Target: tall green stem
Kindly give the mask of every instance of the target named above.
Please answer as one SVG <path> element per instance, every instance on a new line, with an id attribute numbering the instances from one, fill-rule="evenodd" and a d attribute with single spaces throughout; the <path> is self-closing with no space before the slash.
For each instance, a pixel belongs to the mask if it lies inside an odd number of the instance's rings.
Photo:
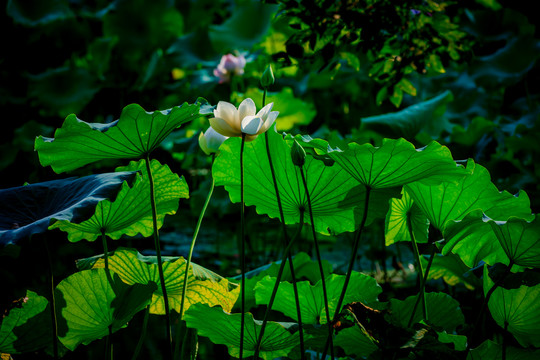
<path id="1" fill-rule="evenodd" d="M 113 354 L 112 335 L 112 324 L 108 326 L 108 335 L 106 338 L 106 347 L 105 360 L 112 360 L 113 358 Z"/>
<path id="2" fill-rule="evenodd" d="M 366 190 L 364 206 L 364 211 L 359 228 L 355 235 L 353 248 L 347 272 L 342 290 L 336 308 L 332 321 L 333 324 L 339 315 L 341 307 L 343 303 L 347 290 L 348 284 L 350 280 L 352 273 L 358 249 L 360 240 L 365 224 L 367 220 L 367 216 L 369 208 L 369 204 L 370 196 L 372 190 L 370 186 L 366 186 Z M 330 339 L 327 340 L 323 354 L 322 359 L 325 359 L 327 354 Z"/>
<path id="3" fill-rule="evenodd" d="M 241 272 L 241 318 L 240 341 L 239 359 L 243 358 L 244 335 L 245 317 L 245 274 L 246 270 L 245 263 L 245 223 L 244 200 L 244 179 L 243 156 L 246 135 L 242 132 L 242 137 L 240 153 L 240 182 L 241 204 L 241 229 L 240 244 Z"/>
<path id="4" fill-rule="evenodd" d="M 177 326 L 176 339 L 174 353 L 174 359 L 178 358 L 180 346 L 181 338 L 181 333 L 180 329 L 184 310 L 186 294 L 187 290 L 188 278 L 189 271 L 191 264 L 192 257 L 195 245 L 197 238 L 206 210 L 208 206 L 214 190 L 215 184 L 213 177 L 212 176 L 211 184 L 206 200 L 200 213 L 196 227 L 193 236 L 185 269 L 184 279 L 181 302 L 180 309 L 180 316 L 179 321 Z M 213 165 L 215 158 L 215 154 L 212 154 L 212 159 L 211 164 Z"/>
<path id="5" fill-rule="evenodd" d="M 137 359 L 142 348 L 143 343 L 146 335 L 149 315 L 149 311 L 150 305 L 148 305 L 145 310 L 145 312 L 143 320 L 143 324 L 141 330 L 140 336 L 133 355 L 131 360 L 135 360 Z"/>
<path id="6" fill-rule="evenodd" d="M 418 267 L 420 283 L 420 291 L 418 296 L 422 298 L 423 308 L 423 320 L 428 321 L 428 316 L 427 305 L 424 288 L 424 272 L 420 257 L 418 246 L 416 241 L 412 227 L 411 215 L 409 211 L 407 214 L 407 220 L 406 220 L 409 233 L 412 243 L 413 247 L 413 251 Z M 409 327 L 415 314 L 415 308 L 409 321 Z"/>
<path id="7" fill-rule="evenodd" d="M 286 248 L 283 254 L 278 272 L 276 279 L 276 284 L 273 289 L 270 298 L 261 327 L 257 341 L 254 357 L 255 360 L 258 360 L 258 358 L 263 337 L 265 330 L 269 317 L 270 310 L 275 300 L 277 293 L 279 285 L 280 280 L 282 277 L 283 273 L 288 257 L 291 248 L 294 243 L 299 236 L 303 227 L 303 221 L 304 213 L 305 212 L 301 211 L 300 216 L 299 226 L 296 233 L 293 238 L 289 243 Z"/>
<path id="8" fill-rule="evenodd" d="M 152 174 L 149 153 L 146 156 L 146 165 L 150 188 L 150 196 L 152 212 L 153 228 L 154 243 L 156 251 L 158 268 L 162 293 L 164 301 L 166 324 L 166 334 L 169 346 L 168 345 L 168 351 L 164 352 L 172 359 L 172 339 L 170 319 L 169 306 L 167 291 L 166 289 L 161 255 L 159 235 L 157 221 L 157 211 L 155 197 L 154 183 Z"/>
<path id="9" fill-rule="evenodd" d="M 277 182 L 270 149 L 268 131 L 264 133 L 265 138 L 266 150 L 270 168 L 279 211 L 282 228 L 285 247 L 291 249 L 287 246 L 290 244 L 286 227 L 281 199 Z M 299 334 L 301 358 L 303 360 L 305 356 L 305 345 L 304 341 L 302 319 L 297 284 L 292 256 L 290 250 L 285 252 L 289 261 L 289 266 L 291 274 L 297 312 L 297 315 L 299 327 Z M 260 350 L 260 341 L 262 341 L 269 313 L 273 305 L 273 300 L 268 304 L 267 308 L 259 336 L 255 354 L 255 358 L 256 360 Z M 274 286 L 274 290 L 277 294 L 277 288 L 281 280 L 281 276 L 279 273 Z M 263 92 L 262 107 L 264 107 L 266 103 L 266 98 L 267 88 L 265 87 Z"/>
<path id="10" fill-rule="evenodd" d="M 58 358 L 58 350 L 57 327 L 56 306 L 54 289 L 55 289 L 53 268 L 52 265 L 52 259 L 50 251 L 47 243 L 47 239 L 44 239 L 44 242 L 47 255 L 48 265 L 48 273 L 50 281 L 50 293 L 51 299 L 50 303 L 51 319 L 52 327 L 53 355 L 55 360 L 59 359 Z"/>
<path id="11" fill-rule="evenodd" d="M 302 166 L 300 169 L 301 176 L 303 183 L 307 199 L 311 225 L 312 234 L 314 241 L 319 268 L 321 277 L 321 281 L 323 292 L 325 309 L 327 321 L 328 329 L 328 337 L 330 344 L 330 349 L 331 359 L 334 359 L 333 338 L 333 328 L 330 315 L 326 286 L 324 270 L 322 264 L 322 260 L 319 246 L 316 234 L 313 214 L 311 202 L 304 171 Z"/>
<path id="12" fill-rule="evenodd" d="M 107 279 L 112 289 L 113 286 L 113 281 L 112 277 L 110 273 L 109 264 L 107 238 L 106 239 L 105 229 L 102 228 L 101 231 L 102 242 L 104 253 L 105 271 Z M 112 325 L 109 325 L 109 332 L 106 338 L 106 342 L 105 359 L 110 360 L 112 359 L 113 346 L 112 343 Z"/>
<path id="13" fill-rule="evenodd" d="M 421 299 L 423 299 L 425 305 L 425 286 L 427 282 L 429 272 L 435 255 L 436 247 L 435 245 L 432 245 L 432 249 L 425 272 L 421 280 L 421 287 L 419 295 L 418 295 L 413 308 L 410 319 L 409 318 L 408 326 L 410 329 L 417 308 Z M 427 308 L 426 310 L 426 314 L 427 314 Z M 427 316 L 426 315 L 426 320 L 427 320 Z"/>

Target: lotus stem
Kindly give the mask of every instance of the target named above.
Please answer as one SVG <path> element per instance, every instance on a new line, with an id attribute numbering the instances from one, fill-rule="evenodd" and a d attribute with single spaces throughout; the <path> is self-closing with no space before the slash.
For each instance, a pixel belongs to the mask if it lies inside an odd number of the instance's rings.
<path id="1" fill-rule="evenodd" d="M 278 272 L 276 279 L 276 282 L 272 291 L 268 305 L 265 314 L 257 340 L 257 344 L 255 350 L 254 359 L 258 360 L 258 358 L 263 337 L 268 320 L 270 311 L 276 297 L 280 281 L 281 280 L 291 247 L 299 236 L 303 227 L 303 221 L 304 213 L 305 212 L 301 211 L 300 216 L 299 226 L 295 234 L 292 239 L 287 246 L 283 254 Z"/>
<path id="2" fill-rule="evenodd" d="M 106 342 L 105 359 L 108 360 L 112 360 L 113 358 L 113 354 L 112 335 L 112 324 L 108 326 L 108 335 L 106 338 Z"/>
<path id="3" fill-rule="evenodd" d="M 321 283 L 323 291 L 325 309 L 328 327 L 328 336 L 330 347 L 330 352 L 332 360 L 334 359 L 333 336 L 333 328 L 330 315 L 326 285 L 325 278 L 324 270 L 322 264 L 322 260 L 319 246 L 318 241 L 316 235 L 315 226 L 311 202 L 308 188 L 307 183 L 304 172 L 303 166 L 299 167 L 307 199 L 311 225 L 313 239 L 314 239 L 315 248 L 319 267 L 321 278 Z"/>
<path id="4" fill-rule="evenodd" d="M 494 284 L 489 290 L 486 295 L 483 303 L 481 307 L 480 312 L 476 320 L 473 328 L 476 334 L 478 334 L 478 328 L 481 320 L 488 305 L 490 299 L 495 290 L 499 287 L 507 276 L 511 273 L 511 269 L 514 264 L 512 260 L 511 260 L 505 272 Z M 471 344 L 472 346 L 472 341 L 468 343 L 467 354 L 470 349 Z"/>
<path id="5" fill-rule="evenodd" d="M 420 257 L 418 246 L 416 241 L 412 227 L 411 215 L 408 212 L 406 221 L 413 248 L 413 252 L 415 257 L 418 268 L 420 284 L 420 291 L 418 296 L 422 299 L 423 307 L 422 309 L 423 313 L 423 320 L 428 321 L 428 316 L 427 305 L 424 288 L 424 272 Z M 409 321 L 408 326 L 410 327 L 416 311 L 416 308 L 414 308 Z"/>
<path id="6" fill-rule="evenodd" d="M 502 360 L 506 360 L 507 358 L 507 339 L 508 323 L 505 319 L 504 326 L 504 330 L 502 342 Z"/>
<path id="7" fill-rule="evenodd" d="M 132 360 L 136 360 L 138 358 L 140 351 L 141 351 L 145 336 L 146 336 L 148 320 L 149 316 L 149 310 L 150 306 L 148 305 L 146 308 L 143 320 L 142 328 L 141 329 L 141 333 L 138 342 L 136 346 L 135 351 L 132 357 Z"/>
<path id="8" fill-rule="evenodd" d="M 304 359 L 305 355 L 305 346 L 303 334 L 303 329 L 300 304 L 293 261 L 289 246 L 290 242 L 287 233 L 281 199 L 278 187 L 269 144 L 268 132 L 265 132 L 265 137 L 266 149 L 272 176 L 280 217 L 284 239 L 285 247 L 290 250 L 285 250 L 283 258 L 286 255 L 289 261 L 289 265 L 291 274 L 297 312 L 297 315 L 299 327 L 299 337 L 300 343 L 301 359 Z M 256 360 L 260 350 L 260 342 L 262 340 L 268 319 L 268 315 L 273 305 L 273 301 L 272 297 L 271 300 L 267 307 L 261 330 L 259 334 L 258 341 L 255 353 L 255 358 Z M 278 276 L 273 291 L 277 293 L 277 289 L 281 280 L 282 273 L 278 272 Z M 264 88 L 262 107 L 265 107 L 266 92 L 266 88 Z M 301 224 L 303 221 L 303 216 L 302 218 Z"/>
<path id="9" fill-rule="evenodd" d="M 188 277 L 191 264 L 192 257 L 195 245 L 198 235 L 206 210 L 208 206 L 214 190 L 215 184 L 213 177 L 212 178 L 211 185 L 205 202 L 202 209 L 200 214 L 198 220 L 193 236 L 190 248 L 185 270 L 183 287 L 181 300 L 179 321 L 177 327 L 177 333 L 175 346 L 174 353 L 174 359 L 178 358 L 180 345 L 180 339 L 181 333 L 180 329 L 182 321 L 184 310 L 187 287 L 188 281 Z M 215 158 L 215 154 L 212 154 L 212 159 L 211 164 L 213 165 Z"/>
<path id="10" fill-rule="evenodd" d="M 242 132 L 242 138 L 240 152 L 240 182 L 241 204 L 241 234 L 240 238 L 241 278 L 241 318 L 240 341 L 239 359 L 243 358 L 244 337 L 245 315 L 245 274 L 246 270 L 245 261 L 245 223 L 244 200 L 244 178 L 243 159 L 243 155 L 245 143 L 245 139 L 246 135 Z"/>
<path id="11" fill-rule="evenodd" d="M 146 165 L 150 188 L 150 196 L 152 212 L 153 228 L 153 235 L 157 258 L 157 262 L 162 293 L 164 301 L 166 325 L 166 335 L 169 343 L 168 350 L 168 357 L 172 359 L 172 337 L 170 320 L 169 305 L 163 270 L 162 258 L 161 257 L 160 242 L 157 221 L 157 211 L 155 199 L 155 194 L 154 183 L 151 168 L 149 155 L 147 153 L 146 158 Z"/>
<path id="12" fill-rule="evenodd" d="M 44 239 L 44 242 L 47 255 L 48 265 L 48 273 L 50 281 L 50 293 L 51 299 L 50 303 L 51 319 L 52 330 L 53 352 L 54 359 L 57 360 L 58 356 L 57 323 L 56 311 L 55 292 L 54 276 L 52 264 L 52 259 L 50 251 L 47 243 L 47 239 Z"/>
<path id="13" fill-rule="evenodd" d="M 412 324 L 413 318 L 420 301 L 423 297 L 424 303 L 425 301 L 425 285 L 426 285 L 430 269 L 431 266 L 434 258 L 436 249 L 435 245 L 432 245 L 432 249 L 425 272 L 421 280 L 421 290 L 420 290 L 423 295 L 422 296 L 418 295 L 413 308 L 411 316 L 408 323 L 408 328 L 410 328 Z M 427 308 L 426 310 L 426 315 L 427 313 Z M 426 319 L 427 321 L 427 316 Z"/>
<path id="14" fill-rule="evenodd" d="M 347 272 L 342 290 L 336 308 L 332 321 L 333 324 L 339 315 L 341 307 L 343 304 L 347 289 L 352 273 L 359 245 L 360 240 L 365 224 L 367 220 L 367 216 L 369 208 L 369 204 L 370 196 L 372 190 L 370 186 L 366 186 L 366 192 L 364 206 L 364 212 L 361 221 L 360 225 L 355 235 L 353 248 Z M 327 340 L 323 353 L 322 359 L 325 359 L 327 354 L 330 339 Z"/>

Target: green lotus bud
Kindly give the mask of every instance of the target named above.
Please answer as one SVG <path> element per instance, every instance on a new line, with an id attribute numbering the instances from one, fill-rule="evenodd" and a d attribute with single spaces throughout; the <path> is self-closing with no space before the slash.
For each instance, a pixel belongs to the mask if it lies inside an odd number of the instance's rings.
<path id="1" fill-rule="evenodd" d="M 305 164 L 306 153 L 302 146 L 295 140 L 292 146 L 291 153 L 292 161 L 294 165 L 301 167 Z"/>
<path id="2" fill-rule="evenodd" d="M 268 66 L 264 72 L 260 80 L 260 82 L 263 88 L 267 88 L 272 85 L 274 84 L 275 80 L 271 65 L 268 65 Z"/>

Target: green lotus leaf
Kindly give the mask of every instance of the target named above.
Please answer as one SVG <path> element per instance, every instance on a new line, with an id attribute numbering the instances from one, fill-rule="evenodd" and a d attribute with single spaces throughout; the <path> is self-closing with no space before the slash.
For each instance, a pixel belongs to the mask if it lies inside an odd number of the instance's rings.
<path id="1" fill-rule="evenodd" d="M 490 340 L 486 340 L 478 347 L 471 350 L 467 356 L 467 360 L 503 360 L 503 346 Z M 506 349 L 506 360 L 537 360 L 540 356 L 540 350 L 536 349 L 525 349 L 508 346 Z"/>
<path id="2" fill-rule="evenodd" d="M 56 173 L 70 171 L 100 160 L 113 159 L 139 158 L 145 156 L 153 150 L 174 130 L 183 124 L 199 117 L 199 104 L 190 105 L 185 102 L 183 105 L 162 111 L 147 112 L 140 106 L 136 104 L 129 105 L 124 108 L 119 119 L 109 124 L 89 123 L 80 120 L 73 114 L 66 118 L 61 128 L 55 130 L 55 138 L 37 137 L 35 144 L 35 148 L 38 153 L 40 162 L 44 166 L 51 166 Z"/>
<path id="3" fill-rule="evenodd" d="M 540 296 L 540 284 L 533 286 L 527 286 L 523 285 L 516 289 L 505 289 L 501 287 L 497 287 L 492 294 L 488 306 L 492 316 L 496 323 L 503 328 L 508 324 L 507 330 L 511 333 L 522 346 L 526 347 L 531 346 L 540 347 L 540 303 L 538 300 Z M 488 292 L 494 284 L 488 274 L 487 265 L 484 268 L 484 295 Z"/>
<path id="4" fill-rule="evenodd" d="M 9 312 L 5 314 L 0 325 L 0 353 L 18 354 L 32 352 L 40 350 L 46 347 L 52 348 L 52 338 L 51 315 L 47 299 L 27 289 L 25 297 L 17 302 L 17 306 L 13 307 Z"/>
<path id="5" fill-rule="evenodd" d="M 72 351 L 81 343 L 86 345 L 109 334 L 109 325 L 114 333 L 126 326 L 128 321 L 139 311 L 143 309 L 150 303 L 152 294 L 157 287 L 155 283 L 128 285 L 121 281 L 117 274 L 111 273 L 110 282 L 105 269 L 96 269 L 92 270 L 85 270 L 74 274 L 63 280 L 55 289 L 57 318 L 59 319 L 58 326 L 58 337 L 65 346 Z"/>
<path id="6" fill-rule="evenodd" d="M 218 307 L 211 308 L 203 304 L 195 304 L 185 313 L 185 319 L 187 327 L 197 329 L 198 334 L 209 338 L 213 343 L 227 345 L 230 356 L 235 357 L 239 357 L 241 314 L 228 314 Z M 269 321 L 261 344 L 260 355 L 263 359 L 268 360 L 274 359 L 280 357 L 286 357 L 299 342 L 299 339 L 297 331 L 298 327 L 296 323 L 281 323 Z M 252 313 L 245 313 L 245 326 L 244 347 L 243 356 L 247 357 L 254 354 L 257 342 L 257 337 L 260 332 L 262 321 L 254 320 Z"/>
<path id="7" fill-rule="evenodd" d="M 415 149 L 413 144 L 403 139 L 384 139 L 382 147 L 375 147 L 368 143 L 364 144 L 349 143 L 347 149 L 343 150 L 337 148 L 333 149 L 326 141 L 319 139 L 313 139 L 308 136 L 297 136 L 297 140 L 301 141 L 304 146 L 314 148 L 319 153 L 326 154 L 340 165 L 353 177 L 363 185 L 376 189 L 400 186 L 413 182 L 420 182 L 424 184 L 438 184 L 444 181 L 449 181 L 459 182 L 467 172 L 455 163 L 448 148 L 432 141 L 429 145 L 420 149 Z"/>
<path id="8" fill-rule="evenodd" d="M 341 330 L 339 332 L 336 336 L 334 340 L 334 346 L 341 347 L 347 354 L 352 355 L 356 355 L 360 357 L 367 357 L 374 352 L 378 350 L 378 345 L 364 333 L 360 326 L 356 325 L 355 326 Z"/>
<path id="9" fill-rule="evenodd" d="M 445 256 L 439 254 L 435 254 L 428 276 L 428 280 L 437 279 L 441 278 L 449 285 L 454 286 L 460 283 L 464 284 L 468 289 L 473 289 L 482 285 L 480 279 L 471 273 L 468 273 L 470 269 L 467 265 L 465 265 L 459 256 L 450 253 Z M 424 270 L 427 266 L 428 260 L 424 255 L 421 259 Z"/>
<path id="10" fill-rule="evenodd" d="M 246 273 L 246 279 L 245 288 L 246 286 L 245 300 L 246 308 L 249 309 L 256 305 L 255 294 L 254 289 L 258 282 L 268 275 L 275 278 L 278 273 L 281 261 L 276 261 L 253 270 Z M 311 283 L 315 283 L 320 280 L 320 271 L 317 261 L 312 261 L 308 254 L 301 252 L 293 256 L 293 263 L 296 280 L 305 279 L 309 280 Z M 282 281 L 287 281 L 292 282 L 292 277 L 289 265 L 285 265 L 282 277 Z M 332 271 L 332 267 L 331 263 L 324 259 L 322 262 L 324 274 L 329 275 Z M 235 281 L 241 281 L 241 275 L 234 277 Z"/>
<path id="11" fill-rule="evenodd" d="M 386 216 L 385 227 L 385 242 L 387 246 L 400 241 L 412 241 L 407 218 L 410 217 L 413 233 L 416 242 L 421 243 L 428 243 L 428 235 L 429 221 L 412 199 L 408 193 L 402 188 L 402 195 L 401 199 L 392 198 L 390 201 L 390 209 Z"/>
<path id="12" fill-rule="evenodd" d="M 457 183 L 444 182 L 435 186 L 428 186 L 418 182 L 409 184 L 405 187 L 415 202 L 423 211 L 434 226 L 444 232 L 448 220 L 459 220 L 463 218 L 470 212 L 476 209 L 480 209 L 492 219 L 505 220 L 512 216 L 522 217 L 526 219 L 531 219 L 530 201 L 526 193 L 521 190 L 516 197 L 505 191 L 500 192 L 491 181 L 489 173 L 485 168 L 469 159 L 466 166 L 469 172 L 461 182 Z"/>
<path id="13" fill-rule="evenodd" d="M 188 275 L 188 282 L 184 307 L 184 312 L 192 305 L 196 303 L 207 304 L 211 306 L 219 305 L 226 311 L 231 311 L 239 293 L 239 287 L 231 283 L 226 279 L 196 264 L 191 263 L 191 272 Z M 109 268 L 117 274 L 121 280 L 130 285 L 137 284 L 160 283 L 156 256 L 143 256 L 133 249 L 119 248 L 109 258 Z M 170 308 L 179 313 L 180 311 L 182 293 L 186 266 L 186 261 L 183 257 L 175 258 L 163 258 L 163 269 L 165 282 Z M 160 286 L 153 293 L 150 308 L 150 313 L 157 314 L 165 314 L 164 298 Z M 101 257 L 93 263 L 92 268 L 104 268 L 104 259 Z"/>
<path id="14" fill-rule="evenodd" d="M 307 155 L 304 167 L 311 200 L 316 231 L 324 234 L 354 231 L 363 211 L 363 206 L 357 206 L 364 203 L 366 190 L 338 166 L 325 166 L 323 162 Z M 286 224 L 298 224 L 302 211 L 304 215 L 304 223 L 310 223 L 306 196 L 299 169 L 291 162 L 291 150 L 287 143 L 274 129 L 269 129 L 268 136 Z M 244 178 L 245 204 L 255 205 L 258 213 L 278 219 L 279 213 L 272 177 L 267 155 L 265 136 L 261 135 L 251 142 L 245 144 L 244 153 Z M 213 175 L 217 185 L 224 186 L 233 202 L 240 202 L 240 172 L 239 158 L 241 142 L 240 138 L 230 138 L 224 142 L 220 148 L 220 154 L 213 166 Z M 376 217 L 384 217 L 388 206 L 388 198 L 395 193 L 388 191 L 375 191 L 371 198 L 368 221 Z"/>
<path id="15" fill-rule="evenodd" d="M 502 263 L 507 265 L 511 263 L 526 267 L 540 267 L 540 224 L 536 219 L 529 221 L 515 217 L 511 217 L 506 221 L 494 221 L 478 210 L 471 213 L 461 220 L 448 223 L 445 235 L 447 243 L 443 249 L 443 253 L 451 252 L 459 255 L 467 265 L 474 266 L 481 260 L 491 265 Z"/>
<path id="16" fill-rule="evenodd" d="M 458 351 L 465 351 L 467 347 L 467 337 L 462 335 L 459 335 L 449 334 L 445 331 L 441 332 L 437 332 L 438 338 L 438 340 L 442 343 L 448 344 L 452 344 L 454 345 L 454 349 Z"/>
<path id="17" fill-rule="evenodd" d="M 47 230 L 52 219 L 56 219 L 68 221 L 80 221 L 87 217 L 97 203 L 105 199 L 115 196 L 123 181 L 133 178 L 134 172 L 117 172 L 86 176 L 82 178 L 70 178 L 50 181 L 12 188 L 0 190 L 0 241 L 0 245 L 13 244 L 22 239 Z"/>
<path id="18" fill-rule="evenodd" d="M 458 302 L 446 293 L 426 293 L 426 298 L 428 318 L 428 323 L 434 326 L 440 327 L 448 332 L 453 332 L 459 326 L 464 325 L 465 321 Z M 418 296 L 409 296 L 404 300 L 390 299 L 391 321 L 402 328 L 408 328 L 409 319 Z M 418 306 L 413 318 L 412 324 L 422 321 L 422 313 L 421 306 Z"/>
<path id="19" fill-rule="evenodd" d="M 149 179 L 147 173 L 146 160 L 142 159 L 138 162 L 132 161 L 128 166 L 116 168 L 121 171 L 137 171 L 141 173 L 131 187 L 125 182 L 114 201 L 104 200 L 98 203 L 94 215 L 89 219 L 78 224 L 65 220 L 58 221 L 50 225 L 50 229 L 58 228 L 68 233 L 68 239 L 73 242 L 83 240 L 94 241 L 104 231 L 106 235 L 114 239 L 118 239 L 123 235 L 134 236 L 140 233 L 145 237 L 151 236 L 153 232 L 153 226 Z M 189 198 L 189 190 L 184 178 L 172 172 L 167 165 L 161 165 L 155 158 L 151 163 L 151 169 L 154 182 L 157 214 L 157 224 L 159 229 L 162 225 L 166 214 L 175 214 L 179 203 L 179 198 Z"/>
<path id="20" fill-rule="evenodd" d="M 419 132 L 423 131 L 434 137 L 438 137 L 444 129 L 451 133 L 451 125 L 448 120 L 444 116 L 446 109 L 446 105 L 453 100 L 453 94 L 448 90 L 429 100 L 415 104 L 397 112 L 363 118 L 361 119 L 362 129 L 375 131 L 381 134 L 392 138 L 403 137 L 407 139 L 413 139 Z"/>
<path id="21" fill-rule="evenodd" d="M 540 268 L 540 222 L 536 216 L 533 220 L 529 222 L 523 219 L 512 217 L 505 221 L 497 221 L 489 220 L 487 221 L 500 244 L 511 261 L 517 265 L 528 267 Z"/>
<path id="22" fill-rule="evenodd" d="M 308 324 L 323 324 L 327 322 L 321 280 L 314 285 L 310 285 L 307 281 L 297 282 L 302 319 L 302 322 Z M 368 305 L 378 301 L 377 299 L 382 290 L 374 278 L 358 272 L 353 272 L 347 290 L 343 303 L 359 302 Z M 293 286 L 291 283 L 282 281 L 279 286 L 275 302 L 272 308 L 274 310 L 279 311 L 297 321 L 298 321 Z M 344 275 L 332 274 L 326 278 L 326 287 L 329 304 L 329 311 L 332 319 L 336 310 L 337 303 L 341 293 L 345 279 Z M 255 290 L 255 297 L 258 304 L 268 304 L 275 282 L 275 278 L 271 278 L 267 276 L 256 285 Z"/>

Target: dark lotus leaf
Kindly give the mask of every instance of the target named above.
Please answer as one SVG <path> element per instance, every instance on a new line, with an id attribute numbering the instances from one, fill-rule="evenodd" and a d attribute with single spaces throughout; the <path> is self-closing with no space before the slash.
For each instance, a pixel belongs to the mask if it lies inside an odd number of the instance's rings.
<path id="1" fill-rule="evenodd" d="M 46 231 L 52 218 L 63 220 L 79 221 L 84 219 L 98 202 L 115 195 L 123 181 L 131 179 L 135 172 L 119 172 L 87 176 L 82 178 L 71 178 L 56 180 L 0 190 L 0 245 L 14 244 L 25 237 Z"/>

